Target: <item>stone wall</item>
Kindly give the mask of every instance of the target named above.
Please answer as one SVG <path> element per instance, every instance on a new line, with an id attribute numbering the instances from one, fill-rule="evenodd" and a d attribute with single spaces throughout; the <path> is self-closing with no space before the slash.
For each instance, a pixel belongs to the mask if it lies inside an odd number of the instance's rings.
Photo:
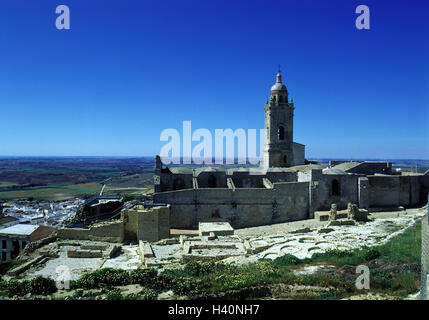
<path id="1" fill-rule="evenodd" d="M 311 193 L 311 206 L 313 211 L 326 210 L 330 210 L 331 204 L 336 203 L 339 210 L 346 209 L 349 202 L 354 203 L 358 203 L 358 176 L 354 175 L 328 174 L 323 174 L 321 170 L 312 170 L 310 179 L 312 184 Z M 301 180 L 308 177 L 301 175 Z"/>
<path id="2" fill-rule="evenodd" d="M 159 185 L 156 186 L 158 190 L 154 190 L 160 192 L 164 191 L 173 190 L 188 189 L 193 187 L 193 183 L 192 181 L 193 177 L 192 173 L 175 174 L 169 173 L 160 173 L 159 180 Z"/>
<path id="3" fill-rule="evenodd" d="M 292 165 L 301 165 L 305 164 L 305 145 L 298 143 L 294 142 L 292 143 L 293 161 Z"/>
<path id="4" fill-rule="evenodd" d="M 121 220 L 116 220 L 92 225 L 88 228 L 62 228 L 58 230 L 58 238 L 62 239 L 81 240 L 92 240 L 112 242 L 123 242 L 123 224 Z"/>
<path id="5" fill-rule="evenodd" d="M 308 182 L 282 182 L 274 184 L 273 189 L 261 188 L 247 188 L 231 190 L 226 188 L 206 189 L 182 190 L 175 192 L 162 192 L 154 195 L 154 201 L 167 203 L 171 204 L 171 214 L 170 219 L 172 228 L 195 228 L 199 222 L 211 222 L 222 221 L 229 222 L 234 228 L 247 227 L 282 222 L 304 219 L 309 218 Z"/>
<path id="6" fill-rule="evenodd" d="M 422 195 L 422 189 L 421 176 L 394 176 L 377 175 L 373 176 L 368 176 L 369 186 L 370 186 L 369 193 L 369 207 L 376 207 L 405 206 L 407 207 L 415 206 L 421 203 L 422 197 L 427 197 L 427 193 Z"/>
<path id="7" fill-rule="evenodd" d="M 171 237 L 170 236 L 170 206 L 162 206 L 146 207 L 142 205 L 138 205 L 128 210 L 123 210 L 122 214 L 122 218 L 124 225 L 124 241 L 147 241 L 152 242 Z"/>
<path id="8" fill-rule="evenodd" d="M 138 240 L 153 242 L 158 241 L 164 239 L 170 238 L 170 206 L 160 207 L 154 207 L 140 212 L 138 216 L 137 241 Z"/>

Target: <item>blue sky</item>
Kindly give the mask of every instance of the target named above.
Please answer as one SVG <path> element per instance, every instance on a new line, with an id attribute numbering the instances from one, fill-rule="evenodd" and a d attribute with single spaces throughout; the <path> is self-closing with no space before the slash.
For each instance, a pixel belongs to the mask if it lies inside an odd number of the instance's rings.
<path id="1" fill-rule="evenodd" d="M 162 130 L 168 128 L 181 129 L 183 120 L 192 120 L 192 129 L 205 128 L 210 130 L 228 128 L 260 129 L 264 127 L 264 104 L 274 81 L 278 63 L 282 66 L 283 79 L 295 103 L 294 140 L 306 145 L 307 158 L 400 158 L 429 159 L 429 5 L 427 1 L 306 1 L 261 1 L 208 0 L 190 1 L 76 1 L 2 1 L 0 5 L 0 106 L 2 117 L 0 128 L 0 155 L 54 155 L 137 156 L 158 154 L 164 142 L 159 139 Z M 63 3 L 70 7 L 71 30 L 55 29 L 55 7 Z M 370 30 L 357 30 L 355 26 L 355 9 L 360 3 L 370 7 Z"/>

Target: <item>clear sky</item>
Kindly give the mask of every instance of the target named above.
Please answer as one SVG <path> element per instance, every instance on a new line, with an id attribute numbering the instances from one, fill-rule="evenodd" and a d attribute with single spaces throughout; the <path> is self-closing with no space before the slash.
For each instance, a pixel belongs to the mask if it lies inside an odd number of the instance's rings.
<path id="1" fill-rule="evenodd" d="M 192 120 L 192 129 L 205 128 L 211 130 L 229 128 L 259 129 L 264 127 L 264 105 L 275 78 L 278 63 L 282 66 L 283 79 L 295 103 L 294 140 L 306 145 L 307 158 L 398 158 L 429 159 L 429 2 L 421 0 L 410 1 L 280 0 L 243 1 L 227 0 L 100 1 L 66 0 L 11 1 L 1 0 L 0 7 L 0 106 L 2 119 L 0 127 L 0 155 L 38 155 L 151 156 L 157 154 L 165 143 L 160 141 L 161 130 L 168 128 L 181 129 L 183 120 Z M 70 30 L 57 30 L 55 26 L 55 7 L 64 3 L 70 7 Z M 355 28 L 356 8 L 361 3 L 370 8 L 370 30 L 359 30 Z"/>

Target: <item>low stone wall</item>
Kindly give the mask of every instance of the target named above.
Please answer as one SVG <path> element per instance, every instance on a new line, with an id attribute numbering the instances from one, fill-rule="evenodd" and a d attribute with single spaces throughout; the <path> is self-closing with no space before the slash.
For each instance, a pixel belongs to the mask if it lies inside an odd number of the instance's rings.
<path id="1" fill-rule="evenodd" d="M 103 254 L 101 250 L 89 250 L 75 249 L 71 249 L 67 251 L 67 257 L 70 258 L 102 258 L 103 256 Z"/>
<path id="2" fill-rule="evenodd" d="M 65 228 L 59 229 L 57 234 L 58 238 L 62 239 L 81 240 L 93 240 L 97 241 L 118 242 L 122 242 L 123 238 L 123 225 L 122 221 L 110 221 L 112 222 L 107 222 L 93 225 L 88 228 Z"/>

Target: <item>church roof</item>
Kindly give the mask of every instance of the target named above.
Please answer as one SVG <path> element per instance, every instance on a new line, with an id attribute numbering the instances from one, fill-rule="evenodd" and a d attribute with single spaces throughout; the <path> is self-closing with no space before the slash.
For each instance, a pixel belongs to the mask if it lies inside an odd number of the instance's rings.
<path id="1" fill-rule="evenodd" d="M 323 169 L 327 167 L 322 165 L 316 164 L 308 164 L 304 165 L 298 165 L 287 168 L 292 171 L 305 171 L 312 170 Z"/>
<path id="2" fill-rule="evenodd" d="M 358 166 L 362 164 L 362 162 L 351 161 L 349 162 L 344 162 L 339 164 L 332 167 L 334 169 L 342 170 L 343 171 L 347 171 Z"/>
<path id="3" fill-rule="evenodd" d="M 344 171 L 337 168 L 326 168 L 322 170 L 323 174 L 327 174 L 330 175 L 328 174 L 337 175 L 347 175 L 348 173 Z"/>

